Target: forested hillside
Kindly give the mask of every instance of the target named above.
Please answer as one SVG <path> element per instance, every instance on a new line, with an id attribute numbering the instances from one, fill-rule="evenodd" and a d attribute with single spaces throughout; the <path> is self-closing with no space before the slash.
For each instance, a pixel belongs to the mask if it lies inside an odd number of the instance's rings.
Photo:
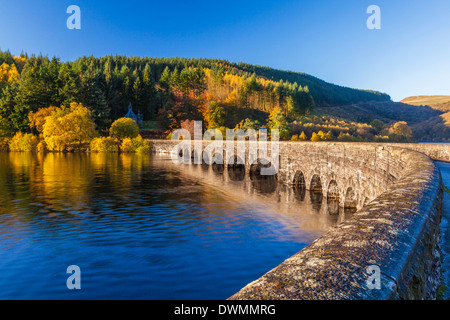
<path id="1" fill-rule="evenodd" d="M 252 72 L 276 81 L 285 80 L 283 81 L 295 82 L 309 88 L 311 94 L 318 105 L 345 105 L 359 102 L 374 101 L 390 101 L 391 99 L 389 95 L 371 90 L 358 90 L 329 83 L 307 74 L 303 73 L 288 71 L 284 71 L 271 68 L 254 65 L 239 63 L 238 68 L 247 72 Z"/>
<path id="2" fill-rule="evenodd" d="M 0 86 L 0 116 L 10 121 L 15 130 L 26 130 L 28 125 L 28 112 L 51 106 L 67 105 L 73 101 L 81 102 L 92 110 L 97 124 L 102 127 L 126 113 L 129 103 L 144 115 L 144 120 L 160 120 L 162 127 L 168 129 L 188 115 L 194 116 L 198 113 L 207 113 L 211 105 L 226 108 L 225 113 L 230 116 L 224 122 L 229 124 L 243 120 L 241 116 L 242 108 L 254 110 L 255 116 L 262 118 L 261 112 L 268 113 L 278 106 L 286 116 L 293 114 L 305 114 L 311 111 L 316 103 L 326 103 L 351 102 L 371 100 L 386 100 L 390 97 L 378 93 L 350 89 L 336 86 L 304 74 L 276 70 L 268 68 L 213 59 L 160 58 L 111 56 L 100 58 L 84 57 L 72 62 L 62 62 L 55 58 L 28 56 L 24 54 L 16 58 L 8 52 L 0 52 L 1 79 Z M 164 119 L 168 112 L 179 119 Z"/>
<path id="3" fill-rule="evenodd" d="M 82 57 L 74 61 L 64 62 L 54 57 L 20 55 L 14 56 L 8 52 L 0 52 L 0 135 L 5 138 L 14 135 L 17 131 L 35 133 L 35 129 L 30 121 L 36 114 L 50 114 L 50 107 L 68 107 L 73 103 L 78 103 L 88 108 L 99 132 L 106 132 L 113 121 L 125 115 L 131 102 L 134 111 L 143 115 L 145 127 L 151 127 L 167 134 L 180 127 L 190 128 L 192 120 L 202 120 L 205 128 L 217 128 L 223 132 L 227 128 L 280 128 L 282 139 L 358 141 L 409 141 L 414 137 L 418 140 L 435 138 L 449 140 L 447 132 L 429 132 L 421 123 L 440 116 L 442 111 L 393 103 L 388 95 L 376 91 L 358 90 L 335 85 L 306 74 L 214 59 L 160 58 L 113 56 L 100 57 Z"/>

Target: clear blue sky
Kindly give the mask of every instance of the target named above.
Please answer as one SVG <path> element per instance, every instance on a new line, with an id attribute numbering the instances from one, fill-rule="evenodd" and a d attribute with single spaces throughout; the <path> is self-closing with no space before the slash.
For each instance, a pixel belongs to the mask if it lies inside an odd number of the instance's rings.
<path id="1" fill-rule="evenodd" d="M 144 1 L 88 0 L 48 0 L 44 1 L 28 0 L 0 0 L 0 48 L 18 55 L 22 51 L 32 54 L 56 55 L 63 60 L 73 60 L 82 55 L 104 56 L 110 54 L 118 54 L 130 56 L 223 58 L 235 62 L 245 62 L 307 73 L 336 84 L 357 88 L 379 90 L 390 94 L 395 101 L 411 95 L 428 94 L 450 94 L 450 0 L 352 0 L 266 1 L 262 0 L 194 1 L 148 0 Z M 366 28 L 367 7 L 374 4 L 381 8 L 382 30 L 370 30 Z M 67 30 L 67 7 L 73 4 L 81 8 L 81 30 Z"/>

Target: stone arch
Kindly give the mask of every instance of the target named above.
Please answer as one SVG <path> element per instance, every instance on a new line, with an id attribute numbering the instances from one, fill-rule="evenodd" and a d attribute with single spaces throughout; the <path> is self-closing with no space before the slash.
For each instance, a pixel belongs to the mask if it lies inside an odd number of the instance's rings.
<path id="1" fill-rule="evenodd" d="M 215 154 L 217 153 L 213 153 L 212 158 L 213 159 L 211 165 L 214 172 L 219 173 L 223 173 L 225 168 L 225 166 L 223 162 L 223 156 L 221 153 Z"/>
<path id="2" fill-rule="evenodd" d="M 337 182 L 333 178 L 328 185 L 327 194 L 327 198 L 328 210 L 330 215 L 338 215 L 339 213 L 339 209 L 340 203 L 339 198 L 339 188 Z"/>
<path id="3" fill-rule="evenodd" d="M 331 180 L 328 186 L 327 193 L 327 199 L 330 200 L 338 200 L 339 202 L 339 188 L 337 183 L 335 179 Z"/>
<path id="4" fill-rule="evenodd" d="M 178 156 L 180 160 L 181 158 L 182 163 L 186 164 L 190 164 L 191 162 L 191 152 L 190 148 L 185 146 L 183 149 L 183 147 L 179 147 L 178 150 Z"/>
<path id="5" fill-rule="evenodd" d="M 262 161 L 258 160 L 257 162 L 250 165 L 249 175 L 251 180 L 268 180 L 277 179 L 277 174 L 275 173 L 272 175 L 262 175 L 261 170 L 263 168 L 270 168 L 272 165 L 270 161 L 264 160 Z"/>
<path id="6" fill-rule="evenodd" d="M 224 166 L 223 155 L 223 154 L 219 152 L 220 153 L 212 152 L 211 158 L 212 160 L 212 164 L 216 164 Z"/>
<path id="7" fill-rule="evenodd" d="M 261 168 L 266 168 L 271 166 L 271 162 L 260 163 L 262 162 L 258 160 L 258 161 L 250 166 L 249 175 L 253 187 L 258 193 L 265 194 L 272 194 L 276 191 L 277 185 L 277 174 L 271 175 L 262 175 Z"/>
<path id="8" fill-rule="evenodd" d="M 295 173 L 293 180 L 293 190 L 295 198 L 300 201 L 303 202 L 305 198 L 306 190 L 306 183 L 305 178 L 302 171 L 298 170 Z"/>
<path id="9" fill-rule="evenodd" d="M 297 170 L 295 174 L 293 179 L 293 183 L 294 187 L 300 188 L 304 188 L 306 187 L 306 183 L 305 178 L 302 171 L 298 170 Z"/>
<path id="10" fill-rule="evenodd" d="M 198 155 L 198 150 L 194 149 L 193 151 L 192 149 L 191 156 L 191 160 L 192 164 L 196 164 L 196 159 L 199 159 L 199 163 L 202 163 L 203 161 L 202 156 L 203 152 L 200 152 L 200 155 Z"/>
<path id="11" fill-rule="evenodd" d="M 312 176 L 308 188 L 309 186 L 309 194 L 312 205 L 314 210 L 319 211 L 320 211 L 322 204 L 323 199 L 323 195 L 322 184 L 320 176 L 317 174 L 312 174 Z"/>
<path id="12" fill-rule="evenodd" d="M 239 156 L 235 155 L 231 157 L 230 157 L 228 161 L 227 162 L 227 167 L 228 175 L 231 181 L 241 181 L 245 179 L 245 166 L 244 159 L 241 159 Z M 233 159 L 232 161 L 230 160 Z"/>
<path id="13" fill-rule="evenodd" d="M 314 174 L 311 179 L 309 190 L 316 193 L 323 193 L 322 182 L 320 177 L 318 174 Z"/>
<path id="14" fill-rule="evenodd" d="M 224 171 L 224 165 L 222 164 L 218 164 L 214 163 L 210 166 L 212 166 L 212 170 L 217 173 L 223 173 Z"/>
<path id="15" fill-rule="evenodd" d="M 344 204 L 344 208 L 356 208 L 357 204 L 357 198 L 355 190 L 354 191 L 353 187 L 348 187 L 346 191 L 345 190 Z"/>

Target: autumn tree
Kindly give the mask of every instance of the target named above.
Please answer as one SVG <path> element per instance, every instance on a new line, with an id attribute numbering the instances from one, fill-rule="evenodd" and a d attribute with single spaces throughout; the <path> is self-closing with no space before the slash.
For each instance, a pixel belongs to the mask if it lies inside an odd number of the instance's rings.
<path id="1" fill-rule="evenodd" d="M 287 139 L 289 136 L 290 130 L 288 126 L 288 123 L 283 113 L 279 107 L 277 107 L 272 110 L 269 115 L 267 126 L 270 130 L 274 129 L 278 129 L 280 134 L 280 139 Z"/>
<path id="2" fill-rule="evenodd" d="M 208 106 L 207 112 L 205 116 L 205 119 L 207 123 L 207 129 L 216 128 L 218 128 L 224 125 L 224 109 L 218 102 L 214 101 Z"/>
<path id="3" fill-rule="evenodd" d="M 139 127 L 133 119 L 122 117 L 124 118 L 120 118 L 113 122 L 109 130 L 111 136 L 119 139 L 130 138 L 134 138 L 138 136 L 139 134 Z"/>
<path id="4" fill-rule="evenodd" d="M 307 141 L 308 139 L 305 133 L 303 132 L 305 131 L 302 131 L 298 138 L 300 142 L 301 141 Z"/>
<path id="5" fill-rule="evenodd" d="M 397 122 L 390 128 L 389 133 L 389 137 L 391 141 L 398 142 L 408 142 L 412 137 L 412 131 L 405 121 L 400 121 L 398 122 Z"/>
<path id="6" fill-rule="evenodd" d="M 334 141 L 336 139 L 331 130 L 329 131 L 325 134 L 324 139 L 326 141 Z"/>
<path id="7" fill-rule="evenodd" d="M 312 142 L 316 142 L 321 141 L 321 139 L 319 135 L 317 133 L 313 132 L 311 139 Z"/>
<path id="8" fill-rule="evenodd" d="M 46 117 L 50 116 L 57 108 L 52 106 L 51 106 L 47 108 L 41 108 L 39 109 L 35 112 L 30 111 L 28 115 L 29 123 L 29 127 L 39 133 L 43 133 L 43 125 L 44 127 Z"/>
<path id="9" fill-rule="evenodd" d="M 71 103 L 69 109 L 63 106 L 53 111 L 50 116 L 46 117 L 43 127 L 43 137 L 49 151 L 78 151 L 86 149 L 89 145 L 92 139 L 96 133 L 95 128 L 95 124 L 92 118 L 92 114 L 89 109 L 78 103 Z"/>
<path id="10" fill-rule="evenodd" d="M 247 129 L 252 129 L 256 131 L 261 127 L 261 123 L 257 120 L 246 118 L 246 119 L 241 121 L 236 127 L 236 129 L 241 129 L 245 131 L 249 130 Z"/>
<path id="11" fill-rule="evenodd" d="M 376 119 L 374 119 L 370 124 L 378 133 L 382 131 L 384 129 L 385 125 L 383 121 Z"/>

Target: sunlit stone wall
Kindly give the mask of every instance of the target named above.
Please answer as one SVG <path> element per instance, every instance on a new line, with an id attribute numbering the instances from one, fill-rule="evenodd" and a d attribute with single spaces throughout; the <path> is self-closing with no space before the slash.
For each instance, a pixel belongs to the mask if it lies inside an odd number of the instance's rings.
<path id="1" fill-rule="evenodd" d="M 442 208 L 443 188 L 439 171 L 433 161 L 423 154 L 404 148 L 400 145 L 385 145 L 365 143 L 345 143 L 279 142 L 279 169 L 277 174 L 278 181 L 285 184 L 302 184 L 308 189 L 321 190 L 325 197 L 338 198 L 340 206 L 357 206 L 358 212 L 349 220 L 342 223 L 259 279 L 249 284 L 230 299 L 435 299 L 440 274 L 439 224 Z M 153 140 L 151 145 L 154 152 L 171 152 L 178 142 Z M 371 275 L 367 271 L 372 265 L 380 270 L 380 289 L 371 289 L 367 281 Z M 444 161 L 448 153 L 447 147 L 425 147 L 426 151 Z M 186 159 L 190 158 L 186 149 L 173 152 Z M 230 157 L 224 149 L 223 154 L 225 171 Z M 252 168 L 247 156 L 245 162 L 246 167 Z M 204 141 L 202 148 L 209 144 Z M 246 144 L 248 154 L 248 143 L 240 142 Z"/>

